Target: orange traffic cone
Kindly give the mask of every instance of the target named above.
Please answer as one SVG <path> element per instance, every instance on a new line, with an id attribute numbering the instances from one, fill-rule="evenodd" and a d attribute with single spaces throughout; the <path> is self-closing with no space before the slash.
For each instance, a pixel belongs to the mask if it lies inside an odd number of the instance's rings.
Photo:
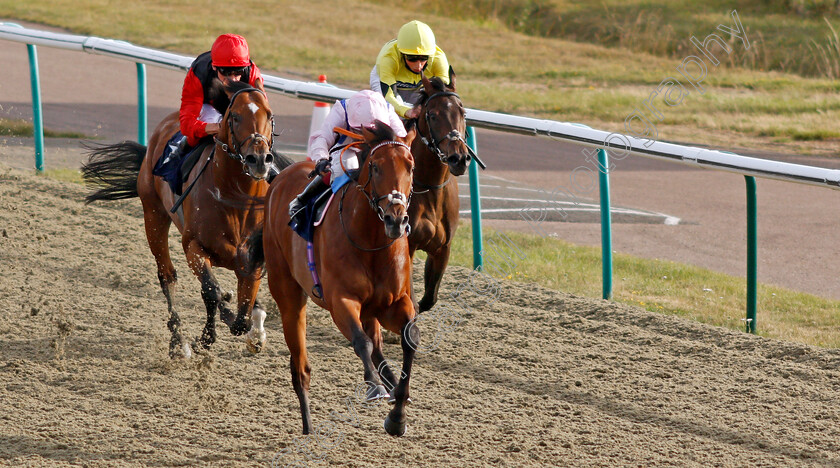
<path id="1" fill-rule="evenodd" d="M 320 129 L 326 117 L 330 113 L 331 107 L 329 104 L 322 102 L 315 102 L 310 125 L 309 135 L 310 139 L 314 133 Z M 326 75 L 319 75 L 319 83 L 328 86 L 327 82 Z M 308 142 L 307 144 L 307 151 L 308 149 Z"/>

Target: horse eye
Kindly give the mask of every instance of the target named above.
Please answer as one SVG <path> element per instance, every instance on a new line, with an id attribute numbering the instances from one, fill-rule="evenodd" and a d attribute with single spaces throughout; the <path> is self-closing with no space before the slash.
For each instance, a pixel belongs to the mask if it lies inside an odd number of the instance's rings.
<path id="1" fill-rule="evenodd" d="M 371 166 L 371 172 L 375 175 L 377 175 L 379 173 L 379 169 L 377 165 L 373 164 Z"/>

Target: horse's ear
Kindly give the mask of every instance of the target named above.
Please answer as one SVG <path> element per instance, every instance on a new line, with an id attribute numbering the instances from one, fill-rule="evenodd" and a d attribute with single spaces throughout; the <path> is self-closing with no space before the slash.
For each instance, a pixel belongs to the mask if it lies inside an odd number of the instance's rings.
<path id="1" fill-rule="evenodd" d="M 435 91 L 431 82 L 425 75 L 423 71 L 421 70 L 420 75 L 421 77 L 421 81 L 428 96 L 431 96 Z"/>
<path id="2" fill-rule="evenodd" d="M 406 137 L 403 138 L 404 143 L 410 147 L 417 134 L 417 130 L 416 126 L 411 126 L 411 127 L 407 132 Z"/>
<path id="3" fill-rule="evenodd" d="M 362 129 L 362 135 L 365 141 L 369 146 L 376 137 L 376 135 L 374 132 L 363 126 Z"/>
<path id="4" fill-rule="evenodd" d="M 449 77 L 449 83 L 448 88 L 449 86 L 450 90 L 454 92 L 456 87 L 456 75 L 452 67 L 450 66 L 448 71 Z"/>
<path id="5" fill-rule="evenodd" d="M 219 123 L 219 130 L 216 137 L 219 141 L 226 142 L 228 141 L 228 132 L 229 130 L 226 119 L 222 118 L 222 119 Z"/>

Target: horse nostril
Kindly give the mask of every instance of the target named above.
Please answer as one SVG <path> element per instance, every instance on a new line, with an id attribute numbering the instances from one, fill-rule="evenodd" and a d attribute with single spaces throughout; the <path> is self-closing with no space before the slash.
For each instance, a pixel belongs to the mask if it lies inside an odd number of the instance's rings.
<path id="1" fill-rule="evenodd" d="M 459 155 L 451 155 L 453 156 L 449 156 L 447 159 L 448 164 L 455 164 L 459 161 L 460 157 Z"/>
<path id="2" fill-rule="evenodd" d="M 250 165 L 256 164 L 257 160 L 255 155 L 251 154 L 250 154 L 245 157 L 245 162 Z"/>
<path id="3" fill-rule="evenodd" d="M 268 164 L 272 164 L 273 160 L 274 159 L 272 154 L 270 153 L 265 156 L 265 163 Z"/>
<path id="4" fill-rule="evenodd" d="M 393 224 L 393 220 L 394 220 L 393 216 L 389 214 L 386 214 L 384 217 L 384 222 L 387 224 Z"/>
<path id="5" fill-rule="evenodd" d="M 407 215 L 406 214 L 403 218 L 401 225 L 407 225 L 409 222 L 409 216 Z"/>

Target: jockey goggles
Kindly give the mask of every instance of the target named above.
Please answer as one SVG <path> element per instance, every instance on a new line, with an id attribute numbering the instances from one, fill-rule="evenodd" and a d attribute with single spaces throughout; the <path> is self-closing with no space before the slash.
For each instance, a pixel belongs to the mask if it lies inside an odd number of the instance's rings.
<path id="1" fill-rule="evenodd" d="M 223 76 L 244 75 L 245 71 L 247 67 L 216 67 L 217 71 Z"/>
<path id="2" fill-rule="evenodd" d="M 407 62 L 415 62 L 428 61 L 429 56 L 425 55 L 406 55 L 405 58 Z"/>

